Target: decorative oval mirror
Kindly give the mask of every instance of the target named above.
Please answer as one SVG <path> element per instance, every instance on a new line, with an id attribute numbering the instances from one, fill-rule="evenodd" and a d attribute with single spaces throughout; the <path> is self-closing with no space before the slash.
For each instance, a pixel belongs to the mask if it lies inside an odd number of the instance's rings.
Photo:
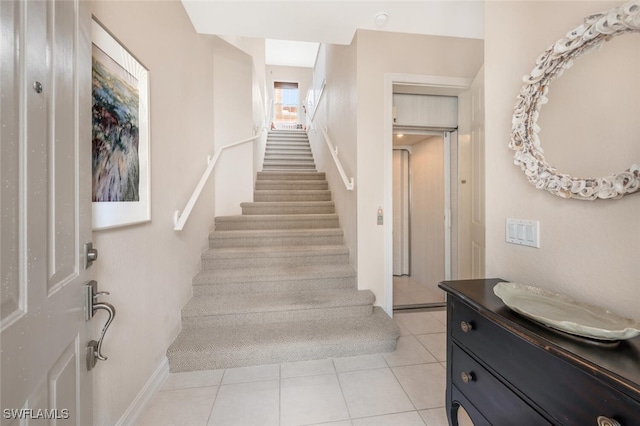
<path id="1" fill-rule="evenodd" d="M 537 58 L 536 65 L 529 75 L 524 77 L 524 84 L 518 96 L 513 115 L 510 148 L 515 150 L 514 163 L 520 166 L 530 182 L 538 188 L 546 190 L 557 196 L 584 200 L 605 199 L 615 199 L 640 191 L 640 163 L 633 164 L 627 169 L 621 172 L 599 177 L 582 178 L 559 172 L 545 160 L 539 137 L 540 128 L 537 123 L 540 109 L 548 100 L 547 95 L 550 83 L 573 65 L 574 60 L 592 51 L 613 37 L 630 33 L 640 33 L 640 0 L 635 0 L 612 9 L 607 12 L 588 16 L 581 25 L 572 30 L 552 45 Z"/>

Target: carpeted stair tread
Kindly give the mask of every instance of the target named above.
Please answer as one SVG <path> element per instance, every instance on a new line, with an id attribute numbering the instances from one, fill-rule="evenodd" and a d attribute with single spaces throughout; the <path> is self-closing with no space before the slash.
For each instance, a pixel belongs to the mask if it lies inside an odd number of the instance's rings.
<path id="1" fill-rule="evenodd" d="M 263 171 L 258 171 L 257 174 L 257 180 L 295 180 L 299 179 L 306 180 L 326 180 L 325 172 L 311 172 L 307 171 L 299 172 L 285 172 Z"/>
<path id="2" fill-rule="evenodd" d="M 320 228 L 310 229 L 306 228 L 294 229 L 281 229 L 231 230 L 227 231 L 219 230 L 211 233 L 209 239 L 209 248 L 221 247 L 260 246 L 300 246 L 309 244 L 316 245 L 330 245 L 343 244 L 343 230 L 337 227 L 332 228 Z"/>
<path id="3" fill-rule="evenodd" d="M 180 372 L 226 368 L 325 358 L 350 356 L 393 351 L 400 333 L 398 326 L 379 308 L 374 308 L 372 314 L 365 317 L 345 318 L 336 318 L 308 321 L 273 323 L 248 327 L 243 325 L 218 327 L 185 327 L 167 351 L 171 372 Z"/>
<path id="4" fill-rule="evenodd" d="M 271 266 L 255 268 L 222 269 L 212 270 L 202 270 L 193 278 L 193 285 L 206 285 L 211 283 L 224 282 L 241 282 L 250 281 L 254 282 L 269 281 L 276 279 L 280 281 L 290 281 L 319 278 L 324 279 L 343 277 L 355 277 L 356 273 L 352 266 L 347 264 L 327 265 L 311 264 L 313 265 L 300 265 L 284 267 L 279 267 Z"/>
<path id="5" fill-rule="evenodd" d="M 314 201 L 268 202 L 246 202 L 240 204 L 243 215 L 258 215 L 262 214 L 266 215 L 277 214 L 331 214 L 335 213 L 335 203 L 332 201 Z"/>
<path id="6" fill-rule="evenodd" d="M 314 159 L 311 153 L 298 153 L 278 154 L 267 152 L 265 155 L 265 161 L 271 162 L 278 161 L 291 161 L 306 162 L 313 163 Z"/>
<path id="7" fill-rule="evenodd" d="M 326 236 L 343 235 L 344 231 L 339 228 L 319 228 L 315 229 L 295 229 L 273 230 L 224 230 L 214 231 L 209 234 L 209 239 L 221 239 L 244 238 L 270 238 L 278 236 L 286 236 L 291 237 L 298 236 L 309 237 L 321 235 Z"/>
<path id="8" fill-rule="evenodd" d="M 331 201 L 331 190 L 254 190 L 254 202 L 295 201 Z"/>
<path id="9" fill-rule="evenodd" d="M 292 180 L 284 179 L 261 179 L 256 182 L 256 184 L 273 184 L 296 185 L 327 185 L 328 187 L 328 183 L 326 180 L 314 179 L 305 180 L 301 179 Z"/>
<path id="10" fill-rule="evenodd" d="M 263 168 L 268 166 L 273 167 L 279 166 L 280 167 L 294 168 L 295 167 L 307 168 L 316 166 L 313 159 L 297 159 L 293 160 L 281 159 L 274 159 L 272 160 L 265 160 L 263 164 Z"/>
<path id="11" fill-rule="evenodd" d="M 357 289 L 355 270 L 348 263 L 336 264 L 321 264 L 313 263 L 305 265 L 270 266 L 235 268 L 218 268 L 210 270 L 204 269 L 193 278 L 193 285 L 194 295 L 212 295 L 242 293 L 248 294 L 272 292 L 316 290 L 341 289 Z"/>
<path id="12" fill-rule="evenodd" d="M 202 260 L 213 259 L 222 259 L 242 257 L 262 257 L 266 258 L 273 257 L 291 257 L 318 256 L 338 254 L 349 254 L 348 248 L 343 245 L 320 245 L 316 246 L 308 245 L 303 247 L 298 246 L 254 247 L 211 248 L 205 251 L 202 255 Z"/>
<path id="13" fill-rule="evenodd" d="M 289 155 L 290 154 L 306 154 L 311 155 L 312 151 L 310 147 L 302 145 L 300 146 L 275 146 L 267 146 L 265 150 L 265 154 Z"/>
<path id="14" fill-rule="evenodd" d="M 343 245 L 325 245 L 315 246 L 305 245 L 303 246 L 280 246 L 266 247 L 260 246 L 244 247 L 212 248 L 202 253 L 202 269 L 235 268 L 246 268 L 270 266 L 279 266 L 283 267 L 307 264 L 332 264 L 349 263 L 349 249 Z"/>
<path id="15" fill-rule="evenodd" d="M 235 294 L 193 297 L 183 308 L 183 317 L 193 317 L 210 315 L 248 314 L 252 313 L 292 311 L 308 309 L 316 309 L 351 306 L 372 305 L 375 299 L 374 294 L 367 290 L 345 289 L 333 289 L 329 290 L 273 292 L 257 294 Z"/>
<path id="16" fill-rule="evenodd" d="M 271 143 L 271 142 L 267 144 L 265 150 L 265 154 L 269 154 L 275 151 L 279 151 L 288 154 L 303 152 L 311 155 L 312 151 L 308 143 L 296 142 L 277 142 Z"/>
<path id="17" fill-rule="evenodd" d="M 255 189 L 258 190 L 328 190 L 328 182 L 319 180 L 299 180 L 295 181 L 289 180 L 261 180 L 256 182 Z"/>
<path id="18" fill-rule="evenodd" d="M 255 223 L 253 222 L 268 222 L 287 221 L 291 222 L 298 221 L 305 221 L 312 220 L 310 221 L 331 220 L 338 220 L 338 215 L 334 213 L 329 214 L 300 214 L 278 215 L 247 215 L 225 216 L 220 216 L 215 218 L 215 223 L 220 224 L 226 222 Z"/>
<path id="19" fill-rule="evenodd" d="M 264 162 L 263 169 L 276 169 L 280 170 L 303 169 L 315 170 L 315 164 L 313 160 L 309 161 L 299 160 L 294 161 L 280 160 L 273 160 Z"/>
<path id="20" fill-rule="evenodd" d="M 272 166 L 265 168 L 263 166 L 263 170 L 267 171 L 280 172 L 315 172 L 317 171 L 315 167 L 285 167 Z"/>

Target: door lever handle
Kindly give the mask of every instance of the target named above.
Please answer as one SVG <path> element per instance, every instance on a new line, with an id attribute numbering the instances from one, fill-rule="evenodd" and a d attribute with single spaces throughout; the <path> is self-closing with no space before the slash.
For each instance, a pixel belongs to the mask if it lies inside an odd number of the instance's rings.
<path id="1" fill-rule="evenodd" d="M 116 310 L 111 304 L 104 302 L 93 304 L 94 315 L 97 310 L 102 309 L 108 312 L 109 316 L 105 324 L 102 329 L 95 351 L 95 357 L 99 360 L 103 361 L 108 360 L 106 356 L 102 355 L 102 345 L 104 338 L 106 332 L 115 317 Z"/>
<path id="2" fill-rule="evenodd" d="M 108 313 L 108 317 L 107 321 L 103 327 L 98 341 L 92 340 L 88 343 L 86 355 L 88 370 L 93 369 L 99 360 L 104 361 L 108 358 L 102 354 L 102 346 L 105 335 L 115 316 L 116 312 L 114 306 L 109 303 L 103 302 L 97 302 L 98 297 L 103 294 L 108 295 L 108 292 L 97 292 L 97 282 L 93 280 L 85 284 L 86 294 L 85 300 L 86 302 L 85 320 L 91 320 L 98 310 L 104 310 Z"/>

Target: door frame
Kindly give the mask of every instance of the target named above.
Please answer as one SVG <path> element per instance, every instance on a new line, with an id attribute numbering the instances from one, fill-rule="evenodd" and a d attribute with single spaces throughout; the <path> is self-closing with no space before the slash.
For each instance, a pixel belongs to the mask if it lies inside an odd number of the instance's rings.
<path id="1" fill-rule="evenodd" d="M 452 96 L 457 96 L 466 91 L 470 90 L 472 79 L 468 78 L 410 74 L 402 73 L 386 73 L 384 83 L 384 167 L 383 171 L 384 183 L 384 198 L 383 205 L 388 217 L 384 226 L 384 278 L 385 300 L 383 308 L 389 316 L 393 317 L 393 216 L 393 193 L 392 189 L 393 163 L 393 84 L 413 84 L 423 86 L 433 94 Z M 445 158 L 449 158 L 445 152 Z"/>

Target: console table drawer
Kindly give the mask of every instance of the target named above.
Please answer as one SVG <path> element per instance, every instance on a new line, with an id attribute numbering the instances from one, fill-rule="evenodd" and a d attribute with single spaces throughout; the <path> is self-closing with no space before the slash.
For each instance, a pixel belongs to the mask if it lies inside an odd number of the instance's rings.
<path id="1" fill-rule="evenodd" d="M 457 298 L 449 298 L 449 305 L 451 322 L 449 329 L 452 337 L 460 346 L 465 348 L 484 364 L 486 369 L 514 389 L 518 389 L 543 412 L 553 419 L 554 423 L 565 425 L 597 425 L 597 417 L 603 416 L 617 420 L 623 426 L 640 425 L 640 403 L 612 388 L 594 376 L 534 345 L 493 322 L 476 311 Z"/>
<path id="2" fill-rule="evenodd" d="M 518 426 L 533 426 L 550 425 L 547 421 L 516 395 L 507 388 L 496 378 L 457 346 L 453 344 L 452 355 L 452 382 L 472 405 L 483 412 L 490 425 L 511 425 L 517 420 Z"/>

